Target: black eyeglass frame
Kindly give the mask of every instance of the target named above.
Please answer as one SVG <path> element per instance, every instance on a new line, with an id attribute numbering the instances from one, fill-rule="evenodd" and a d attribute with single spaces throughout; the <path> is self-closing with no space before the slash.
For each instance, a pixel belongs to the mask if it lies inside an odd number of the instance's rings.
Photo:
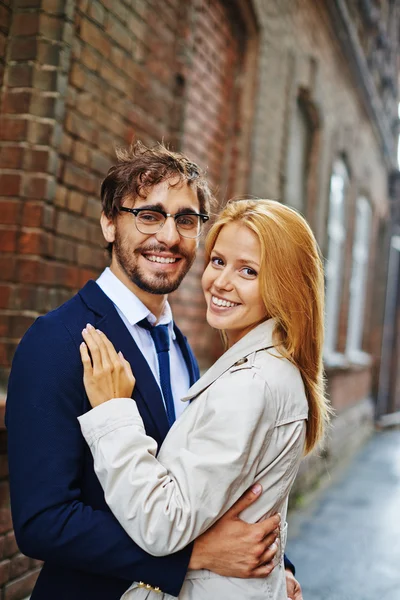
<path id="1" fill-rule="evenodd" d="M 177 224 L 176 223 L 176 219 L 183 216 L 195 216 L 201 218 L 202 225 L 210 219 L 209 215 L 202 213 L 186 212 L 182 212 L 174 214 L 167 213 L 161 209 L 142 207 L 144 208 L 130 208 L 122 206 L 119 210 L 125 212 L 133 214 L 136 218 L 140 212 L 153 212 L 161 214 L 165 219 L 161 226 L 157 231 L 150 235 L 156 233 L 161 230 L 164 225 L 167 218 L 171 216 L 174 220 L 179 234 L 183 237 L 187 237 L 187 239 L 194 239 L 198 238 L 201 234 L 201 228 L 197 236 L 193 237 L 189 237 L 182 234 Z M 135 219 L 136 228 L 140 231 L 138 227 Z"/>

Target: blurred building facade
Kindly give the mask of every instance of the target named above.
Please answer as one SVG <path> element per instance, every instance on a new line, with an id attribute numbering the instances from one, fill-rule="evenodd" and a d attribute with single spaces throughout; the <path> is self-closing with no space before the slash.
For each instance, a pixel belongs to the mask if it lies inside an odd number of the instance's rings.
<path id="1" fill-rule="evenodd" d="M 0 0 L 0 393 L 4 402 L 8 373 L 17 342 L 35 318 L 65 301 L 90 278 L 95 278 L 106 263 L 99 226 L 99 184 L 114 159 L 114 145 L 127 145 L 135 138 L 151 143 L 163 139 L 206 167 L 221 207 L 230 196 L 252 195 L 277 199 L 302 211 L 312 225 L 326 261 L 326 335 L 325 358 L 328 391 L 337 415 L 324 454 L 304 463 L 298 482 L 298 490 L 312 484 L 326 468 L 359 444 L 370 431 L 374 416 L 400 409 L 399 285 L 400 261 L 400 183 L 396 160 L 398 130 L 399 4 L 398 0 L 100 0 Z M 5 432 L 0 432 L 0 594 L 6 600 L 18 600 L 29 593 L 40 565 L 20 554 L 15 544 L 9 508 Z M 205 325 L 203 300 L 199 288 L 202 254 L 172 301 L 176 320 L 188 335 L 202 368 L 209 366 L 221 351 L 217 336 Z"/>

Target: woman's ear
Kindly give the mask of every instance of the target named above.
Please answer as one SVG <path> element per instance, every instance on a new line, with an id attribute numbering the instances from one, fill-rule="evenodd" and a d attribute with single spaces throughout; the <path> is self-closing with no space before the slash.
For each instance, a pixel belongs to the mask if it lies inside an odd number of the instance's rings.
<path id="1" fill-rule="evenodd" d="M 100 219 L 100 223 L 105 240 L 109 243 L 113 243 L 115 240 L 115 224 L 112 218 L 107 216 L 102 211 Z"/>

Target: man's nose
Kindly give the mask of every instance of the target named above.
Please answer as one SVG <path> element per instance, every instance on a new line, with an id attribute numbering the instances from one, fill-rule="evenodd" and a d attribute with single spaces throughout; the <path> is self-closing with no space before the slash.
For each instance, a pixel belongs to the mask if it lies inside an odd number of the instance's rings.
<path id="1" fill-rule="evenodd" d="M 175 221 L 173 217 L 167 217 L 163 226 L 156 234 L 156 237 L 158 241 L 163 243 L 171 247 L 172 246 L 178 244 L 180 241 L 180 235 L 177 230 Z"/>

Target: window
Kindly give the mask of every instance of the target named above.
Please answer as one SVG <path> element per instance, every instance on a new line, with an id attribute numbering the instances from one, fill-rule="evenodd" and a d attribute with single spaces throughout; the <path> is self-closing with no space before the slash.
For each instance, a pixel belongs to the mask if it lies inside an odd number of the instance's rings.
<path id="1" fill-rule="evenodd" d="M 287 176 L 286 180 L 285 199 L 286 204 L 304 213 L 307 205 L 307 179 L 308 163 L 311 141 L 312 131 L 305 111 L 298 100 L 292 124 L 292 131 L 290 137 L 290 143 L 288 151 Z"/>
<path id="2" fill-rule="evenodd" d="M 351 360 L 358 362 L 364 362 L 368 360 L 368 356 L 362 352 L 362 344 L 366 290 L 372 215 L 371 207 L 368 201 L 364 196 L 357 199 L 356 210 L 355 229 L 353 246 L 352 261 L 352 270 L 350 286 L 350 300 L 348 320 L 348 328 L 346 352 Z"/>
<path id="3" fill-rule="evenodd" d="M 342 267 L 346 233 L 345 222 L 346 194 L 349 181 L 349 176 L 347 168 L 343 160 L 336 160 L 333 167 L 330 183 L 329 214 L 328 221 L 328 242 L 327 257 L 325 269 L 326 279 L 326 313 L 324 354 L 327 362 L 330 364 L 342 362 L 336 350 L 341 297 Z"/>

